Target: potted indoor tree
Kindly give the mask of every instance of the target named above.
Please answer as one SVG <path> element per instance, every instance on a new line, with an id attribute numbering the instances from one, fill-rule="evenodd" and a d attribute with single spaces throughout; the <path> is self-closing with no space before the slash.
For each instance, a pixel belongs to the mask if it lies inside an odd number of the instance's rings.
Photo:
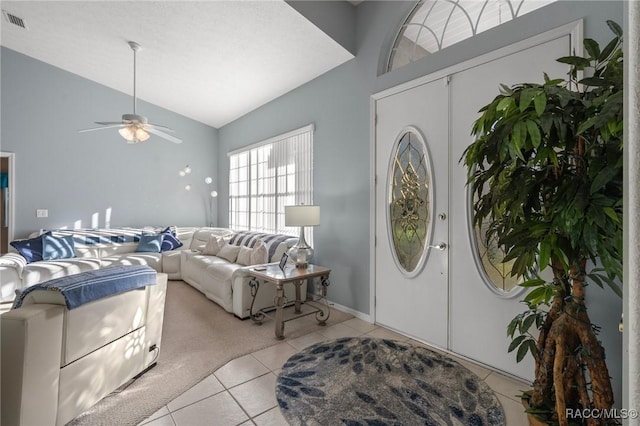
<path id="1" fill-rule="evenodd" d="M 529 353 L 535 357 L 535 378 L 531 392 L 527 393 L 529 413 L 544 414 L 549 423 L 568 425 L 571 414 L 586 409 L 611 409 L 613 402 L 613 394 L 603 349 L 597 337 L 597 328 L 590 320 L 585 302 L 585 288 L 588 282 L 610 287 L 620 296 L 621 291 L 616 281 L 622 278 L 623 114 L 623 73 L 622 30 L 615 22 L 607 21 L 615 36 L 603 49 L 592 39 L 583 40 L 588 57 L 572 56 L 557 59 L 571 66 L 567 79 L 552 80 L 545 74 L 543 84 L 524 83 L 509 87 L 503 85 L 499 95 L 481 110 L 471 132 L 477 140 L 465 150 L 462 159 L 469 172 L 469 183 L 474 195 L 474 221 L 477 226 L 488 222 L 486 238 L 497 242 L 506 252 L 505 262 L 512 261 L 512 274 L 523 277 L 520 285 L 528 289 L 524 301 L 527 309 L 515 317 L 507 327 L 508 336 L 512 339 L 509 351 L 515 351 L 518 362 Z M 604 421 L 591 418 L 585 423 L 594 425 Z M 571 419 L 571 424 L 582 423 L 581 419 Z"/>

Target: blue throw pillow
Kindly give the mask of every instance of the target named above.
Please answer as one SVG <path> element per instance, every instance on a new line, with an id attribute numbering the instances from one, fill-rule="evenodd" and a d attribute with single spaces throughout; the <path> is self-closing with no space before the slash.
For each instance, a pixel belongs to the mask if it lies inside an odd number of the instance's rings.
<path id="1" fill-rule="evenodd" d="M 162 244 L 165 234 L 152 234 L 150 235 L 144 234 L 140 236 L 140 240 L 135 252 L 151 252 L 160 253 Z"/>
<path id="2" fill-rule="evenodd" d="M 43 260 L 52 260 L 72 258 L 75 257 L 73 236 L 56 237 L 52 235 L 45 235 L 43 238 L 43 245 L 42 256 Z"/>
<path id="3" fill-rule="evenodd" d="M 161 232 L 164 237 L 161 247 L 161 252 L 173 250 L 183 246 L 183 243 L 176 237 L 174 232 L 168 228 Z"/>
<path id="4" fill-rule="evenodd" d="M 48 230 L 47 232 L 36 237 L 30 239 L 14 240 L 9 244 L 13 247 L 26 259 L 27 263 L 30 263 L 43 260 L 42 254 L 43 250 L 43 239 L 45 235 L 49 235 L 52 233 Z"/>

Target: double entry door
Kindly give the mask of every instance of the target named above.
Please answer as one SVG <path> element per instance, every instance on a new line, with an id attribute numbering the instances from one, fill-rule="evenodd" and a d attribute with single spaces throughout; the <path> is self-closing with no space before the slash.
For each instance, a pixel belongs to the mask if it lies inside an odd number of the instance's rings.
<path id="1" fill-rule="evenodd" d="M 530 358 L 518 364 L 513 354 L 507 351 L 509 341 L 506 335 L 506 326 L 515 315 L 523 310 L 521 290 L 508 277 L 492 275 L 490 259 L 486 258 L 487 248 L 479 243 L 478 232 L 472 225 L 472 201 L 466 185 L 467 172 L 460 160 L 466 147 L 472 142 L 471 129 L 481 107 L 489 103 L 499 92 L 499 85 L 543 81 L 543 71 L 553 78 L 566 77 L 567 68 L 554 60 L 571 53 L 577 38 L 571 26 L 549 33 L 460 66 L 450 72 L 443 72 L 374 96 L 375 130 L 375 239 L 374 314 L 376 322 L 409 336 L 528 380 L 533 368 Z"/>

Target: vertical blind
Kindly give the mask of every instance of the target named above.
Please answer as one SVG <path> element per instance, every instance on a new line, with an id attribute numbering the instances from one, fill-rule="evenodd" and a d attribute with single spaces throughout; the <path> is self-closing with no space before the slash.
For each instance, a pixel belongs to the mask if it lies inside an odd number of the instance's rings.
<path id="1" fill-rule="evenodd" d="M 229 228 L 236 230 L 249 230 L 268 233 L 279 233 L 293 235 L 298 235 L 299 231 L 298 227 L 285 227 L 284 206 L 304 204 L 309 205 L 313 204 L 313 136 L 314 126 L 312 124 L 301 128 L 269 139 L 229 153 Z M 309 234 L 308 242 L 312 244 L 312 234 Z"/>

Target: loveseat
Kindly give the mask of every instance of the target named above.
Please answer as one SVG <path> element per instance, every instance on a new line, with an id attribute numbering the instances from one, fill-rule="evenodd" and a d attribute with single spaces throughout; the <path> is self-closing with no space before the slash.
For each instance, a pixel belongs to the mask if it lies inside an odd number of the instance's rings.
<path id="1" fill-rule="evenodd" d="M 29 263 L 26 257 L 18 253 L 9 253 L 0 257 L 0 302 L 11 302 L 15 296 L 15 291 L 52 279 L 115 265 L 147 265 L 159 272 L 166 273 L 169 280 L 183 280 L 200 291 L 208 298 L 240 318 L 248 318 L 252 298 L 249 285 L 248 271 L 251 262 L 237 262 L 237 255 L 226 258 L 203 252 L 212 239 L 221 240 L 237 247 L 244 247 L 243 252 L 255 248 L 259 241 L 264 243 L 267 253 L 259 263 L 276 262 L 296 241 L 295 237 L 278 234 L 267 234 L 252 232 L 235 232 L 226 228 L 192 227 L 154 228 L 140 228 L 88 229 L 76 230 L 53 230 L 44 235 L 40 232 L 31 235 L 28 240 L 35 240 L 35 249 L 42 251 L 43 238 L 56 243 L 55 251 L 45 260 L 37 259 Z M 170 234 L 172 243 L 165 247 L 167 240 L 162 241 L 158 251 L 137 251 L 147 237 L 151 238 L 160 234 Z M 273 292 L 267 285 L 258 292 L 253 309 L 259 309 L 273 305 Z M 294 289 L 287 287 L 284 295 L 291 300 L 295 299 Z M 306 295 L 306 282 L 301 289 L 302 295 Z"/>
<path id="2" fill-rule="evenodd" d="M 14 426 L 47 425 L 64 425 L 107 395 L 155 363 L 160 352 L 167 281 L 167 275 L 151 271 L 150 285 L 102 298 L 68 309 L 60 293 L 49 290 L 33 290 L 22 302 L 22 306 L 1 315 L 1 424 Z"/>

